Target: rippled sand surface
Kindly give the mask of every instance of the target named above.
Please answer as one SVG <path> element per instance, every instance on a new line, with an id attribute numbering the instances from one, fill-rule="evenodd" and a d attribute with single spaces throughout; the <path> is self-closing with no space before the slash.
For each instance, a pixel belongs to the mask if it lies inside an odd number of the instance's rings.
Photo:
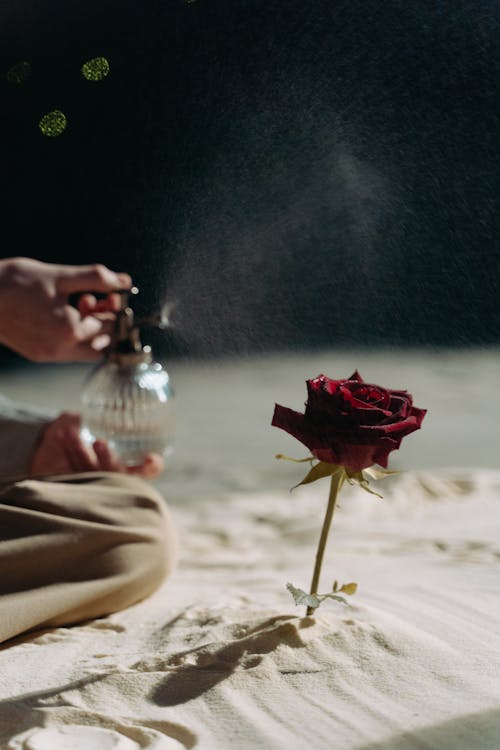
<path id="1" fill-rule="evenodd" d="M 0 748 L 31 750 L 181 748 L 208 750 L 310 750 L 497 750 L 500 731 L 500 600 L 498 596 L 500 479 L 499 448 L 500 400 L 496 395 L 500 355 L 493 351 L 460 353 L 323 353 L 277 356 L 205 364 L 173 362 L 170 368 L 177 394 L 177 450 L 158 485 L 171 505 L 181 532 L 183 551 L 179 569 L 153 597 L 119 614 L 78 626 L 40 632 L 7 644 L 0 650 Z M 307 589 L 328 491 L 326 480 L 288 492 L 300 479 L 304 467 L 274 460 L 275 452 L 304 457 L 302 446 L 269 425 L 275 401 L 299 409 L 305 400 L 305 379 L 323 372 L 332 377 L 347 377 L 356 367 L 367 380 L 413 392 L 416 405 L 430 409 L 422 430 L 407 438 L 391 465 L 403 473 L 377 484 L 382 500 L 349 486 L 343 493 L 323 568 L 322 591 L 330 589 L 333 579 L 358 582 L 358 593 L 345 605 L 328 600 L 312 618 L 293 603 L 285 587 L 288 581 Z M 9 396 L 46 406 L 76 409 L 83 369 L 41 367 L 0 374 L 0 390 Z"/>

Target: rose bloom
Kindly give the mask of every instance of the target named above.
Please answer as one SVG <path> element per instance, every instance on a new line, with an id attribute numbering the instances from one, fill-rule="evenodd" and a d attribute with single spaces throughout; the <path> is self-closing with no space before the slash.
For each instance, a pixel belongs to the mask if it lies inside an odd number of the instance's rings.
<path id="1" fill-rule="evenodd" d="M 400 448 L 403 437 L 419 429 L 427 411 L 413 406 L 412 396 L 407 391 L 386 389 L 376 385 L 365 383 L 357 371 L 347 380 L 333 380 L 323 375 L 307 381 L 308 397 L 304 414 L 276 404 L 272 424 L 286 431 L 309 448 L 314 456 L 321 461 L 341 465 L 352 471 L 359 471 L 376 463 L 386 468 L 390 451 Z"/>

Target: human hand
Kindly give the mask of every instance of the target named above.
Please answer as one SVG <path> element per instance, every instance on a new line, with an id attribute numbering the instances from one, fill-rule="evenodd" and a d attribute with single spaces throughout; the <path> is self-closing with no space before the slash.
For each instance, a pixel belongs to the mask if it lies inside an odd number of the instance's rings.
<path id="1" fill-rule="evenodd" d="M 102 357 L 102 350 L 109 344 L 119 300 L 112 290 L 130 288 L 132 281 L 128 274 L 114 272 L 102 265 L 76 266 L 49 264 L 27 258 L 12 258 L 0 261 L 0 342 L 33 361 L 43 362 L 82 361 L 93 361 Z M 92 294 L 83 294 L 77 310 L 69 304 L 69 296 L 74 293 L 90 291 L 108 294 L 107 298 L 98 302 Z"/>
<path id="2" fill-rule="evenodd" d="M 45 427 L 28 468 L 29 475 L 46 475 L 69 474 L 93 471 L 115 472 L 129 474 L 141 477 L 145 479 L 153 479 L 160 475 L 164 468 L 164 460 L 160 455 L 152 453 L 147 455 L 141 465 L 133 466 L 127 466 L 118 460 L 116 456 L 105 441 L 97 441 L 91 446 L 85 443 L 80 435 L 81 419 L 79 413 L 65 412 Z"/>

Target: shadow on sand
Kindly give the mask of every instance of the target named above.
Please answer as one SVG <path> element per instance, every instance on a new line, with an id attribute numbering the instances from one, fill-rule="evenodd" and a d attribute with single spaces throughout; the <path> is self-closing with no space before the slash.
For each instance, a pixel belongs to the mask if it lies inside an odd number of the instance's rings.
<path id="1" fill-rule="evenodd" d="M 230 676 L 238 669 L 248 669 L 258 666 L 262 660 L 262 655 L 274 652 L 281 644 L 293 648 L 301 648 L 305 645 L 300 636 L 300 630 L 314 626 L 314 618 L 281 617 L 272 617 L 247 632 L 243 637 L 235 639 L 221 647 L 217 648 L 210 644 L 177 655 L 169 660 L 165 666 L 170 672 L 169 676 L 155 689 L 150 697 L 158 706 L 172 706 L 187 702 L 200 696 Z"/>

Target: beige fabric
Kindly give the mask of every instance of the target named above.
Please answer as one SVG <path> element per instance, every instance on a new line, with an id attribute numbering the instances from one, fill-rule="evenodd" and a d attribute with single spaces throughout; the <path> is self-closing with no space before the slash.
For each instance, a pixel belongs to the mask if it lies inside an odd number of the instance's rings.
<path id="1" fill-rule="evenodd" d="M 131 605 L 152 593 L 174 566 L 177 546 L 174 529 L 163 499 L 153 488 L 140 479 L 112 473 L 88 473 L 40 480 L 28 479 L 0 488 L 0 642 L 32 629 L 69 624 L 104 615 Z"/>
<path id="2" fill-rule="evenodd" d="M 28 467 L 41 434 L 45 426 L 56 418 L 57 413 L 47 409 L 41 409 L 10 400 L 0 393 L 0 477 L 26 474 Z"/>

